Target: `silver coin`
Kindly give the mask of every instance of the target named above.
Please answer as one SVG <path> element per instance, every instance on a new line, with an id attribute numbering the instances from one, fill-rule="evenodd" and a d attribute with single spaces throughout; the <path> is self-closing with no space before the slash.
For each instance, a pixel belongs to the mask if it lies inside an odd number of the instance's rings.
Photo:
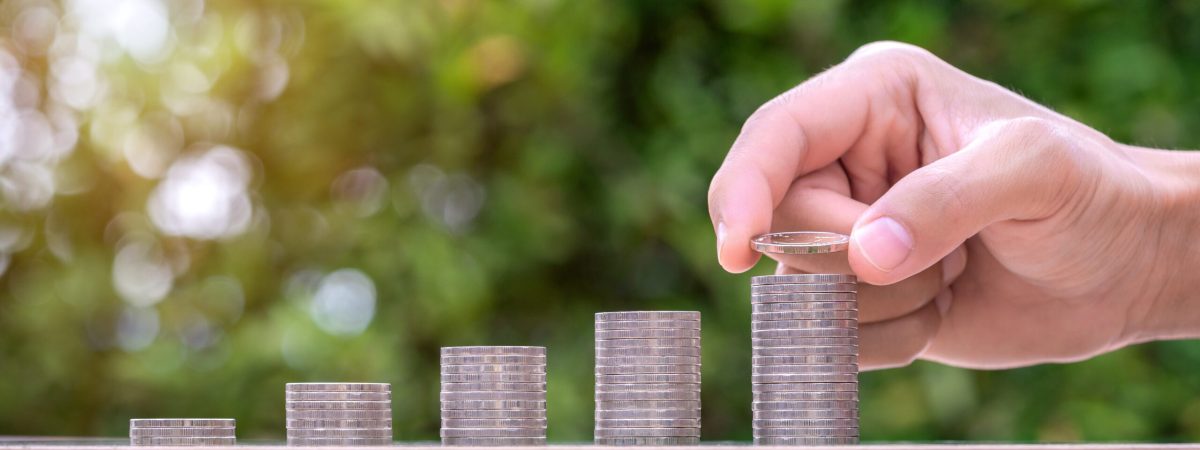
<path id="1" fill-rule="evenodd" d="M 287 446 L 391 446 L 394 441 L 390 438 L 304 438 L 296 437 L 287 439 Z"/>
<path id="2" fill-rule="evenodd" d="M 858 437 L 765 437 L 763 438 L 754 438 L 753 444 L 757 446 L 816 446 L 839 445 L 857 445 L 859 441 Z"/>
<path id="3" fill-rule="evenodd" d="M 539 446 L 547 444 L 545 437 L 523 438 L 501 437 L 483 437 L 481 438 L 442 438 L 441 443 L 446 446 L 509 446 L 513 447 L 522 446 Z"/>
<path id="4" fill-rule="evenodd" d="M 546 373 L 441 373 L 440 377 L 441 383 L 546 383 Z"/>
<path id="5" fill-rule="evenodd" d="M 837 418 L 856 419 L 859 417 L 859 409 L 853 409 L 838 410 L 828 409 L 818 409 L 816 410 L 758 410 L 752 411 L 752 416 L 754 420 L 771 420 L 794 419 L 833 419 Z"/>
<path id="6" fill-rule="evenodd" d="M 442 420 L 460 419 L 547 419 L 546 409 L 520 409 L 498 410 L 471 409 L 463 410 L 455 410 L 441 409 L 441 416 Z"/>
<path id="7" fill-rule="evenodd" d="M 448 428 L 442 427 L 439 435 L 444 438 L 483 437 L 545 437 L 546 433 L 546 428 Z"/>
<path id="8" fill-rule="evenodd" d="M 798 231 L 794 232 L 784 232 L 768 233 L 754 237 L 751 242 L 751 247 L 756 251 L 764 253 L 791 254 L 810 254 L 840 252 L 848 248 L 849 239 L 847 235 L 837 233 L 817 231 Z"/>
<path id="9" fill-rule="evenodd" d="M 443 419 L 440 425 L 444 428 L 547 428 L 547 418 L 494 418 L 492 419 Z"/>
<path id="10" fill-rule="evenodd" d="M 806 311 L 774 312 L 762 313 L 752 313 L 752 322 L 778 321 L 789 320 L 809 320 L 832 319 L 858 319 L 858 310 L 808 310 Z"/>
<path id="11" fill-rule="evenodd" d="M 784 356 L 752 357 L 752 364 L 757 365 L 794 365 L 817 364 L 857 364 L 858 360 L 857 356 L 851 355 L 808 355 L 806 356 Z"/>
<path id="12" fill-rule="evenodd" d="M 700 427 L 700 419 L 688 418 L 686 419 L 599 419 L 595 421 L 595 426 L 599 428 L 696 428 Z"/>
<path id="13" fill-rule="evenodd" d="M 593 434 L 597 438 L 628 437 L 700 437 L 700 430 L 698 427 L 680 428 L 610 428 L 596 427 Z"/>
<path id="14" fill-rule="evenodd" d="M 235 437 L 235 427 L 180 427 L 176 428 L 160 427 L 137 428 L 130 428 L 130 438 L 139 437 Z"/>
<path id="15" fill-rule="evenodd" d="M 287 438 L 385 438 L 392 439 L 392 428 L 387 428 L 292 428 L 286 430 Z"/>
<path id="16" fill-rule="evenodd" d="M 851 417 L 846 419 L 782 419 L 772 420 L 768 419 L 760 420 L 753 420 L 752 424 L 755 429 L 762 428 L 853 428 L 857 429 L 859 425 L 859 420 Z"/>
<path id="17" fill-rule="evenodd" d="M 830 293 L 803 293 L 781 294 L 751 294 L 751 302 L 755 304 L 780 303 L 822 302 L 856 302 L 857 298 L 856 293 L 848 292 L 832 292 Z"/>
<path id="18" fill-rule="evenodd" d="M 463 365 L 447 365 L 443 364 L 441 367 L 441 374 L 489 373 L 545 373 L 546 368 L 545 364 L 515 365 L 517 364 L 485 364 Z"/>
<path id="19" fill-rule="evenodd" d="M 286 421 L 286 428 L 291 429 L 335 428 L 392 428 L 392 419 L 290 419 Z"/>
<path id="20" fill-rule="evenodd" d="M 635 321 L 658 320 L 677 320 L 700 321 L 701 317 L 700 312 L 692 311 L 628 311 L 624 312 L 605 312 L 595 313 L 595 321 Z"/>
<path id="21" fill-rule="evenodd" d="M 546 362 L 546 356 L 506 355 L 468 355 L 466 356 L 442 356 L 439 362 L 443 365 L 478 365 L 482 364 L 491 365 L 503 364 L 524 365 L 544 365 Z"/>
<path id="22" fill-rule="evenodd" d="M 839 374 L 858 373 L 858 364 L 826 364 L 822 365 L 752 365 L 752 374 Z"/>
<path id="23" fill-rule="evenodd" d="M 761 356 L 795 356 L 818 355 L 859 355 L 859 346 L 841 345 L 839 346 L 811 346 L 789 347 L 768 347 L 756 346 L 752 347 L 752 355 L 756 357 Z"/>
<path id="24" fill-rule="evenodd" d="M 481 382 L 476 382 L 472 383 L 441 383 L 441 392 L 464 392 L 487 391 L 537 392 L 542 392 L 546 391 L 546 383 L 505 383 L 493 382 L 489 383 Z"/>
<path id="25" fill-rule="evenodd" d="M 625 400 L 683 400 L 696 401 L 700 400 L 700 393 L 698 389 L 697 390 L 681 391 L 637 391 L 615 392 L 595 392 L 594 398 L 598 405 L 602 401 Z"/>
<path id="26" fill-rule="evenodd" d="M 679 364 L 688 364 L 697 365 L 701 363 L 700 356 L 635 356 L 631 357 L 595 357 L 596 365 L 613 366 L 648 365 Z"/>
<path id="27" fill-rule="evenodd" d="M 783 383 L 761 384 L 753 384 L 752 387 L 753 392 L 759 392 L 763 393 L 768 392 L 858 392 L 859 386 L 857 382 L 828 383 L 814 382 L 804 382 L 800 383 Z"/>
<path id="28" fill-rule="evenodd" d="M 486 400 L 546 400 L 546 391 L 535 392 L 513 391 L 468 391 L 464 392 L 460 391 L 443 391 L 440 395 L 440 401 L 463 401 Z"/>
<path id="29" fill-rule="evenodd" d="M 130 428 L 144 428 L 161 427 L 174 428 L 187 427 L 191 428 L 200 427 L 209 427 L 228 428 L 236 426 L 236 419 L 215 419 L 206 418 L 202 419 L 130 419 Z"/>
<path id="30" fill-rule="evenodd" d="M 763 427 L 753 429 L 754 437 L 855 437 L 859 436 L 859 429 L 855 427 L 829 428 L 789 427 L 774 428 Z"/>
<path id="31" fill-rule="evenodd" d="M 857 283 L 857 278 L 855 275 L 833 274 L 781 274 L 777 275 L 755 276 L 751 278 L 751 285 L 790 284 L 823 283 Z"/>
<path id="32" fill-rule="evenodd" d="M 388 383 L 343 383 L 316 382 L 312 383 L 286 383 L 285 390 L 294 392 L 307 391 L 322 391 L 329 392 L 354 391 L 390 392 L 392 386 Z"/>
<path id="33" fill-rule="evenodd" d="M 374 410 L 286 410 L 286 419 L 321 420 L 349 420 L 353 419 L 362 420 L 374 420 L 391 419 L 393 412 L 389 409 L 378 409 Z"/>
<path id="34" fill-rule="evenodd" d="M 857 401 L 859 398 L 857 391 L 779 391 L 775 392 L 752 392 L 752 399 L 754 402 L 807 401 L 830 400 L 852 400 Z"/>
<path id="35" fill-rule="evenodd" d="M 837 374 L 752 374 L 751 379 L 753 383 L 795 383 L 812 382 L 816 383 L 823 382 L 835 383 L 840 382 L 853 382 L 857 381 L 858 373 L 839 373 Z"/>
<path id="36" fill-rule="evenodd" d="M 801 330 L 764 330 L 766 331 L 752 332 L 752 345 L 757 347 L 830 346 L 857 346 L 859 343 L 859 338 L 855 336 L 823 337 L 803 336 L 788 336 L 788 334 L 801 334 L 793 332 Z"/>
<path id="37" fill-rule="evenodd" d="M 392 404 L 390 400 L 386 401 L 285 401 L 285 408 L 289 410 L 375 410 L 390 409 Z"/>
<path id="38" fill-rule="evenodd" d="M 332 392 L 298 391 L 289 391 L 285 393 L 285 400 L 304 401 L 391 401 L 391 392 L 364 392 L 360 391 L 356 392 L 352 391 Z"/>
<path id="39" fill-rule="evenodd" d="M 596 375 L 595 379 L 596 383 L 611 384 L 656 383 L 701 383 L 701 376 L 693 374 L 640 374 L 638 375 Z"/>
<path id="40" fill-rule="evenodd" d="M 608 446 L 698 446 L 701 440 L 697 437 L 616 437 L 602 438 L 598 437 L 594 439 L 594 444 Z"/>
<path id="41" fill-rule="evenodd" d="M 770 339 L 816 338 L 855 338 L 859 337 L 859 332 L 857 328 L 818 328 L 816 329 L 767 330 L 752 331 L 751 334 L 753 340 Z"/>
<path id="42" fill-rule="evenodd" d="M 851 301 L 831 301 L 827 302 L 815 301 L 799 301 L 797 302 L 763 303 L 752 303 L 751 308 L 752 314 L 778 313 L 785 312 L 839 311 L 858 311 L 858 306 L 857 302 Z"/>
<path id="43" fill-rule="evenodd" d="M 858 324 L 857 320 L 787 320 L 785 321 L 774 321 L 752 322 L 751 331 L 766 330 L 784 330 L 801 329 L 824 328 L 856 328 Z"/>
<path id="44" fill-rule="evenodd" d="M 679 400 L 606 400 L 604 401 L 596 400 L 597 409 L 612 410 L 647 410 L 692 409 L 699 410 L 700 406 L 700 401 Z"/>
<path id="45" fill-rule="evenodd" d="M 497 410 L 516 409 L 537 409 L 541 410 L 546 408 L 546 401 L 542 400 L 474 400 L 470 401 L 441 401 L 441 410 L 460 410 L 467 409 L 471 410 L 492 409 Z"/>
<path id="46" fill-rule="evenodd" d="M 641 409 L 611 410 L 597 408 L 595 411 L 595 420 L 620 420 L 671 419 L 700 419 L 700 411 L 698 408 L 694 409 L 678 409 L 656 410 Z"/>
<path id="47" fill-rule="evenodd" d="M 689 320 L 648 320 L 644 321 L 599 321 L 595 322 L 595 331 L 614 330 L 645 329 L 700 329 L 700 322 Z"/>
<path id="48" fill-rule="evenodd" d="M 595 374 L 646 374 L 651 373 L 674 374 L 700 374 L 701 370 L 700 366 L 696 364 L 674 364 L 672 365 L 647 365 L 609 366 L 597 365 L 595 368 Z"/>
<path id="49" fill-rule="evenodd" d="M 232 437 L 139 437 L 130 439 L 131 446 L 231 446 L 236 445 L 236 438 Z"/>
<path id="50" fill-rule="evenodd" d="M 699 339 L 701 334 L 699 329 L 658 329 L 651 328 L 647 329 L 595 330 L 595 339 L 599 340 L 622 339 Z"/>
<path id="51" fill-rule="evenodd" d="M 441 347 L 441 356 L 462 356 L 485 355 L 507 355 L 530 356 L 546 356 L 546 347 L 534 346 L 458 346 L 454 347 Z"/>
<path id="52" fill-rule="evenodd" d="M 617 348 L 640 347 L 700 347 L 700 339 L 696 338 L 663 338 L 661 339 L 610 339 L 606 340 L 598 339 L 595 343 L 596 348 Z"/>
<path id="53" fill-rule="evenodd" d="M 639 348 L 597 348 L 594 354 L 598 357 L 622 357 L 645 356 L 687 356 L 700 357 L 700 349 L 696 347 L 641 347 Z"/>
<path id="54" fill-rule="evenodd" d="M 855 409 L 859 407 L 858 401 L 852 400 L 819 400 L 815 401 L 788 401 L 766 402 L 752 402 L 752 411 L 765 410 L 798 410 L 821 409 Z"/>
<path id="55" fill-rule="evenodd" d="M 857 283 L 826 283 L 824 284 L 785 284 L 763 285 L 755 285 L 751 286 L 751 294 L 782 294 L 805 293 L 844 292 L 857 292 Z"/>
<path id="56" fill-rule="evenodd" d="M 661 383 L 629 384 L 611 384 L 597 383 L 594 389 L 596 393 L 605 392 L 627 392 L 650 391 L 668 391 L 672 392 L 691 391 L 700 391 L 700 384 L 696 383 Z"/>

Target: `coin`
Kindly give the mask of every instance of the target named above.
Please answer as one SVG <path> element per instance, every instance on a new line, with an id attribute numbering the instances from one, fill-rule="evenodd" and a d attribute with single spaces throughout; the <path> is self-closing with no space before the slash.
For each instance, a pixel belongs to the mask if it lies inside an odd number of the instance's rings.
<path id="1" fill-rule="evenodd" d="M 850 345 L 842 345 L 838 346 L 809 346 L 787 347 L 768 347 L 756 346 L 752 347 L 752 356 L 795 356 L 818 355 L 857 355 L 859 352 L 859 347 Z"/>
<path id="2" fill-rule="evenodd" d="M 768 419 L 758 420 L 753 420 L 752 424 L 754 428 L 856 428 L 860 425 L 858 419 L 850 418 L 848 419 L 780 419 L 772 420 Z"/>
<path id="3" fill-rule="evenodd" d="M 790 383 L 813 382 L 852 382 L 857 381 L 858 373 L 817 374 L 752 374 L 751 379 L 753 383 Z"/>
<path id="4" fill-rule="evenodd" d="M 755 276 L 751 278 L 751 285 L 792 284 L 821 283 L 857 283 L 857 277 L 853 275 L 833 274 L 782 274 L 776 275 Z"/>
<path id="5" fill-rule="evenodd" d="M 464 365 L 485 364 L 489 365 L 500 364 L 531 365 L 540 365 L 546 363 L 546 356 L 510 355 L 470 355 L 468 356 L 442 356 L 440 360 L 441 364 L 446 365 Z"/>
<path id="6" fill-rule="evenodd" d="M 391 400 L 386 401 L 285 401 L 285 408 L 289 410 L 370 410 L 391 409 Z"/>
<path id="7" fill-rule="evenodd" d="M 232 446 L 236 444 L 236 438 L 232 437 L 140 437 L 136 438 L 130 438 L 130 444 L 134 446 Z"/>
<path id="8" fill-rule="evenodd" d="M 753 444 L 760 446 L 813 446 L 836 445 L 856 445 L 859 441 L 857 437 L 764 437 L 762 438 L 754 438 Z"/>
<path id="9" fill-rule="evenodd" d="M 752 374 L 837 374 L 858 373 L 858 368 L 857 364 L 826 364 L 822 365 L 752 365 Z"/>
<path id="10" fill-rule="evenodd" d="M 621 339 L 700 339 L 700 329 L 665 329 L 647 328 L 644 329 L 595 330 L 595 338 L 598 340 Z"/>
<path id="11" fill-rule="evenodd" d="M 528 346 L 459 346 L 455 347 L 441 347 L 441 356 L 464 356 L 487 355 L 508 355 L 531 356 L 546 356 L 546 347 Z"/>
<path id="12" fill-rule="evenodd" d="M 797 330 L 765 330 L 752 333 L 752 345 L 760 347 L 827 346 L 858 345 L 859 341 L 857 336 L 793 336 Z"/>
<path id="13" fill-rule="evenodd" d="M 762 427 L 754 430 L 754 437 L 857 437 L 860 430 L 856 427 L 831 428 L 787 427 L 774 428 Z"/>
<path id="14" fill-rule="evenodd" d="M 441 437 L 446 438 L 479 437 L 545 437 L 546 433 L 546 428 L 450 428 L 442 427 L 440 433 Z"/>
<path id="15" fill-rule="evenodd" d="M 452 410 L 473 409 L 477 410 L 486 409 L 545 409 L 546 405 L 546 400 L 468 400 L 466 401 L 441 401 L 441 409 L 446 410 Z"/>
<path id="16" fill-rule="evenodd" d="M 316 383 L 286 383 L 286 390 L 295 392 L 304 391 L 326 391 L 330 392 L 339 391 L 361 391 L 384 392 L 390 392 L 390 383 L 340 383 L 318 382 Z"/>
<path id="17" fill-rule="evenodd" d="M 840 337 L 845 338 L 857 338 L 859 335 L 857 328 L 818 328 L 814 329 L 769 330 L 751 331 L 752 339 L 785 339 L 811 337 L 822 338 Z"/>
<path id="18" fill-rule="evenodd" d="M 753 314 L 787 312 L 822 311 L 857 311 L 859 305 L 854 301 L 799 301 L 795 302 L 763 303 L 752 303 L 751 310 Z"/>
<path id="19" fill-rule="evenodd" d="M 699 445 L 700 439 L 697 437 L 609 437 L 607 438 L 597 437 L 593 440 L 596 445 L 617 446 L 695 446 Z"/>
<path id="20" fill-rule="evenodd" d="M 594 431 L 594 436 L 598 438 L 627 437 L 700 437 L 700 429 L 696 427 L 682 428 L 610 428 L 596 427 Z"/>
<path id="21" fill-rule="evenodd" d="M 541 392 L 546 390 L 546 383 L 524 383 L 475 382 L 471 383 L 441 383 L 441 390 L 444 392 L 462 392 L 485 391 L 506 391 L 529 392 Z"/>
<path id="22" fill-rule="evenodd" d="M 536 392 L 514 391 L 510 392 L 504 391 L 478 391 L 474 392 L 468 391 L 443 391 L 440 395 L 440 401 L 458 401 L 481 400 L 546 400 L 546 391 Z"/>
<path id="23" fill-rule="evenodd" d="M 833 400 L 858 400 L 858 393 L 855 391 L 781 391 L 777 392 L 752 392 L 752 400 L 757 402 L 798 401 Z"/>
<path id="24" fill-rule="evenodd" d="M 700 375 L 690 374 L 649 374 L 627 375 L 604 375 L 602 374 L 595 377 L 597 383 L 612 384 L 643 383 L 700 383 Z"/>
<path id="25" fill-rule="evenodd" d="M 235 427 L 180 427 L 176 428 L 164 427 L 156 427 L 138 428 L 134 427 L 130 429 L 130 437 L 235 437 Z"/>
<path id="26" fill-rule="evenodd" d="M 595 374 L 647 374 L 651 373 L 672 374 L 701 374 L 700 366 L 696 364 L 673 364 L 671 365 L 643 365 L 609 366 L 597 365 L 595 368 Z"/>
<path id="27" fill-rule="evenodd" d="M 773 365 L 777 364 L 790 365 L 817 364 L 857 364 L 859 358 L 854 355 L 808 355 L 806 356 L 776 356 L 756 357 L 752 358 L 752 364 L 757 365 Z"/>
<path id="28" fill-rule="evenodd" d="M 517 409 L 499 410 L 477 409 L 456 410 L 442 409 L 441 414 L 442 420 L 458 419 L 546 419 L 546 409 Z"/>
<path id="29" fill-rule="evenodd" d="M 545 437 L 482 437 L 480 438 L 442 438 L 441 443 L 448 446 L 538 446 L 547 444 Z"/>
<path id="30" fill-rule="evenodd" d="M 541 373 L 545 373 L 546 368 L 545 364 L 518 365 L 502 364 L 451 365 L 443 365 L 441 367 L 441 374 L 459 374 L 482 373 L 520 373 L 524 374 Z"/>
<path id="31" fill-rule="evenodd" d="M 595 426 L 599 428 L 685 428 L 687 427 L 696 428 L 700 427 L 700 419 L 687 418 L 685 419 L 599 419 L 595 421 Z"/>
<path id="32" fill-rule="evenodd" d="M 700 400 L 700 393 L 698 389 L 696 390 L 678 391 L 635 391 L 613 392 L 597 392 L 593 395 L 598 405 L 602 401 L 625 400 L 687 400 L 696 401 Z"/>
<path id="33" fill-rule="evenodd" d="M 837 233 L 813 231 L 798 231 L 794 232 L 783 232 L 769 233 L 757 236 L 752 239 L 751 246 L 756 251 L 764 253 L 791 254 L 809 254 L 828 253 L 844 251 L 848 248 L 849 236 Z"/>
<path id="34" fill-rule="evenodd" d="M 291 428 L 286 430 L 287 438 L 385 438 L 392 439 L 392 429 L 390 428 Z"/>
<path id="35" fill-rule="evenodd" d="M 594 411 L 596 420 L 631 420 L 654 419 L 700 419 L 700 408 L 684 409 L 634 409 L 612 410 L 598 408 Z"/>
<path id="36" fill-rule="evenodd" d="M 857 292 L 857 283 L 822 283 L 820 284 L 784 284 L 762 285 L 755 285 L 751 287 L 751 294 L 783 294 L 806 293 L 821 293 L 844 292 L 848 293 Z"/>
<path id="37" fill-rule="evenodd" d="M 642 383 L 620 384 L 609 384 L 599 383 L 595 385 L 595 392 L 623 392 L 646 391 L 698 391 L 701 386 L 697 383 Z"/>
<path id="38" fill-rule="evenodd" d="M 800 383 L 783 383 L 761 384 L 753 384 L 752 387 L 753 392 L 777 392 L 800 391 L 835 392 L 858 392 L 858 382 L 827 383 L 815 382 L 802 382 Z"/>
<path id="39" fill-rule="evenodd" d="M 546 383 L 546 374 L 544 373 L 442 373 L 440 377 L 441 383 L 475 383 L 479 382 L 486 383 Z"/>
<path id="40" fill-rule="evenodd" d="M 338 420 L 361 419 L 374 420 L 391 419 L 392 412 L 390 408 L 387 409 L 361 410 L 286 410 L 286 419 L 299 419 L 310 420 L 314 419 L 327 420 Z"/>
<path id="41" fill-rule="evenodd" d="M 289 391 L 285 393 L 285 400 L 308 401 L 391 401 L 391 392 L 375 392 L 351 391 L 329 392 L 305 391 Z"/>
<path id="42" fill-rule="evenodd" d="M 331 428 L 388 428 L 392 427 L 392 419 L 387 419 L 290 419 L 286 421 L 286 427 L 290 429 L 294 428 L 298 429 Z"/>
<path id="43" fill-rule="evenodd" d="M 814 401 L 786 401 L 764 402 L 752 402 L 752 410 L 798 410 L 821 409 L 853 409 L 858 408 L 859 404 L 857 400 L 816 400 Z"/>
<path id="44" fill-rule="evenodd" d="M 382 438 L 378 437 L 370 438 L 307 438 L 293 437 L 287 439 L 287 445 L 292 446 L 390 446 L 394 443 L 391 438 Z"/>
<path id="45" fill-rule="evenodd" d="M 701 317 L 700 312 L 692 311 L 624 311 L 622 312 L 601 312 L 595 314 L 595 321 L 634 321 L 657 320 L 680 320 L 699 321 Z"/>
<path id="46" fill-rule="evenodd" d="M 640 347 L 636 348 L 597 348 L 594 354 L 598 357 L 621 357 L 644 356 L 687 356 L 700 357 L 700 350 L 698 347 Z"/>
<path id="47" fill-rule="evenodd" d="M 768 330 L 782 330 L 801 329 L 824 328 L 848 328 L 857 327 L 858 323 L 857 320 L 787 320 L 783 321 L 774 321 L 752 322 L 751 331 Z"/>
<path id="48" fill-rule="evenodd" d="M 760 304 L 767 303 L 791 303 L 814 302 L 854 302 L 858 299 L 856 293 L 848 292 L 823 292 L 819 293 L 802 293 L 780 294 L 753 294 L 751 297 L 752 303 Z"/>
<path id="49" fill-rule="evenodd" d="M 609 401 L 597 401 L 598 410 L 601 407 L 606 410 L 658 410 L 681 409 L 700 409 L 700 401 L 672 400 L 611 400 Z"/>
<path id="50" fill-rule="evenodd" d="M 547 428 L 547 419 L 543 418 L 494 418 L 492 419 L 443 419 L 440 425 L 444 428 Z"/>
<path id="51" fill-rule="evenodd" d="M 700 356 L 633 356 L 629 357 L 595 357 L 596 365 L 613 366 L 647 365 L 670 364 L 690 364 L 697 365 L 701 363 Z"/>
<path id="52" fill-rule="evenodd" d="M 834 409 L 818 409 L 814 410 L 756 410 L 752 411 L 753 420 L 771 420 L 794 419 L 830 419 L 839 418 L 858 419 L 858 409 L 832 410 Z"/>
<path id="53" fill-rule="evenodd" d="M 220 427 L 222 428 L 235 427 L 236 423 L 236 419 L 130 419 L 130 428 L 141 428 L 164 427 L 170 428 L 191 427 Z"/>
<path id="54" fill-rule="evenodd" d="M 700 329 L 700 322 L 693 320 L 647 320 L 643 321 L 595 321 L 595 330 L 599 331 L 604 330 L 648 329 Z"/>
<path id="55" fill-rule="evenodd" d="M 700 339 L 696 338 L 679 338 L 665 339 L 620 339 L 596 340 L 596 347 L 613 348 L 638 347 L 700 347 Z"/>
<path id="56" fill-rule="evenodd" d="M 753 322 L 791 320 L 837 319 L 858 319 L 858 314 L 857 310 L 809 310 L 806 311 L 772 312 L 768 313 L 752 313 L 751 318 Z"/>

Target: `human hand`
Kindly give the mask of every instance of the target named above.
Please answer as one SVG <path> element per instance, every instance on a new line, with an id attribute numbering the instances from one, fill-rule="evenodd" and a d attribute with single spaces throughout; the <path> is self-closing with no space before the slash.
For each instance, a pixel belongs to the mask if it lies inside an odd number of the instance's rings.
<path id="1" fill-rule="evenodd" d="M 709 189 L 710 214 L 718 237 L 718 260 L 729 272 L 750 269 L 760 256 L 749 248 L 750 237 L 770 231 L 821 230 L 851 234 L 848 256 L 775 255 L 782 273 L 856 273 L 859 277 L 861 368 L 868 369 L 905 365 L 918 358 L 966 367 L 995 368 L 1079 360 L 1136 342 L 1195 334 L 1200 315 L 1175 311 L 1188 288 L 1175 272 L 1183 267 L 1200 268 L 1187 232 L 1200 228 L 1195 209 L 1200 166 L 1192 155 L 1119 145 L 1101 133 L 984 80 L 966 74 L 916 46 L 879 42 L 859 49 L 845 61 L 761 106 L 747 121 Z"/>

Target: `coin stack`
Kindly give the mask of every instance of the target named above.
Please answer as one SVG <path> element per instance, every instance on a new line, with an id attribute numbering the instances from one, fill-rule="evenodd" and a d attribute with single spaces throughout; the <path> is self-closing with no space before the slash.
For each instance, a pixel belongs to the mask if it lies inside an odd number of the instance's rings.
<path id="1" fill-rule="evenodd" d="M 392 412 L 390 383 L 288 383 L 285 390 L 287 443 L 291 446 L 384 446 L 392 444 Z"/>
<path id="2" fill-rule="evenodd" d="M 823 274 L 797 274 L 762 276 L 752 278 L 753 418 L 754 443 L 761 445 L 825 445 L 856 444 L 858 440 L 858 333 L 856 293 L 856 277 L 849 275 Z"/>
<path id="3" fill-rule="evenodd" d="M 443 445 L 482 446 L 519 446 L 542 445 L 546 443 L 547 422 L 546 413 L 546 348 L 522 346 L 469 346 L 465 347 L 442 347 L 441 352 L 441 438 Z"/>
<path id="4" fill-rule="evenodd" d="M 700 383 L 701 379 L 700 348 L 700 313 L 687 311 L 646 311 L 642 312 L 608 312 L 595 314 L 596 381 L 595 386 L 596 419 L 593 442 L 602 445 L 698 445 L 700 440 Z"/>
<path id="5" fill-rule="evenodd" d="M 232 446 L 236 444 L 235 431 L 235 419 L 130 419 L 130 445 L 135 446 Z"/>

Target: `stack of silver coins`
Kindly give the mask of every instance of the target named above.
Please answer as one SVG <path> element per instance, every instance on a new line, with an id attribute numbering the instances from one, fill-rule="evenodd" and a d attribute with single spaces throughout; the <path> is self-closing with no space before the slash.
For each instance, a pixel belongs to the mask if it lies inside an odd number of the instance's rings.
<path id="1" fill-rule="evenodd" d="M 596 419 L 593 442 L 602 445 L 698 445 L 700 440 L 701 400 L 700 313 L 685 311 L 645 311 L 641 312 L 608 312 L 595 314 L 595 378 Z"/>
<path id="2" fill-rule="evenodd" d="M 752 281 L 753 417 L 754 443 L 761 445 L 824 445 L 857 444 L 859 435 L 858 418 L 858 328 L 855 277 L 850 275 L 824 274 L 754 276 Z"/>
<path id="3" fill-rule="evenodd" d="M 235 431 L 235 419 L 130 419 L 130 442 L 132 446 L 232 446 L 236 444 Z"/>
<path id="4" fill-rule="evenodd" d="M 287 444 L 293 446 L 384 446 L 392 444 L 392 409 L 390 383 L 287 383 L 285 395 Z"/>
<path id="5" fill-rule="evenodd" d="M 546 348 L 522 346 L 470 346 L 466 347 L 445 347 L 441 349 L 441 438 L 443 445 L 482 446 L 524 446 L 545 444 L 547 428 L 546 407 Z"/>

